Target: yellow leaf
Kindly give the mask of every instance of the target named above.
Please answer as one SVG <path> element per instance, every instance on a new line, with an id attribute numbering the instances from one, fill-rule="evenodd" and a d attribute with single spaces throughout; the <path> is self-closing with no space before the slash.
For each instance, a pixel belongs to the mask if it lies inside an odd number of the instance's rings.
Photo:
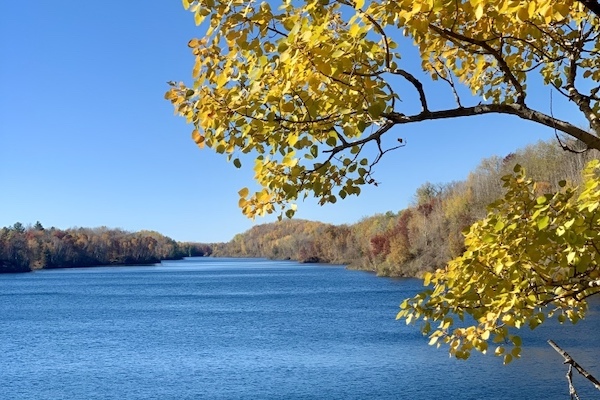
<path id="1" fill-rule="evenodd" d="M 535 15 L 536 11 L 537 4 L 535 1 L 531 1 L 528 7 L 528 12 L 529 18 L 531 18 Z"/>
<path id="2" fill-rule="evenodd" d="M 270 201 L 271 200 L 271 196 L 269 192 L 266 190 L 264 190 L 260 192 L 257 197 L 258 201 L 262 203 L 266 203 Z"/>
<path id="3" fill-rule="evenodd" d="M 423 276 L 424 282 L 423 281 L 424 286 L 429 286 L 430 282 L 431 282 L 432 274 L 430 272 L 426 272 Z"/>
<path id="4" fill-rule="evenodd" d="M 201 148 L 203 148 L 205 139 L 204 136 L 202 136 L 198 130 L 194 130 L 192 133 L 192 138 L 197 145 Z"/>
<path id="5" fill-rule="evenodd" d="M 198 26 L 199 25 L 204 21 L 205 17 L 205 16 L 202 15 L 199 10 L 197 10 L 194 15 L 195 24 Z"/>
<path id="6" fill-rule="evenodd" d="M 475 10 L 475 16 L 476 20 L 480 20 L 482 17 L 484 13 L 484 7 L 483 3 L 479 3 L 478 2 L 477 7 Z"/>
<path id="7" fill-rule="evenodd" d="M 239 191 L 238 192 L 239 196 L 243 198 L 245 198 L 247 197 L 249 193 L 249 190 L 246 186 Z"/>
<path id="8" fill-rule="evenodd" d="M 294 111 L 295 107 L 293 103 L 291 102 L 284 102 L 281 106 L 281 110 L 284 112 L 289 113 Z"/>
<path id="9" fill-rule="evenodd" d="M 519 8 L 517 12 L 517 18 L 519 21 L 524 22 L 528 20 L 529 16 L 529 14 L 528 9 L 524 8 Z"/>
<path id="10" fill-rule="evenodd" d="M 288 141 L 289 146 L 294 146 L 298 141 L 298 135 L 294 134 L 289 134 L 287 138 L 287 143 Z"/>
<path id="11" fill-rule="evenodd" d="M 228 79 L 228 78 L 225 74 L 221 73 L 217 78 L 216 83 L 218 88 L 222 87 L 227 83 Z"/>
<path id="12" fill-rule="evenodd" d="M 556 2 L 553 7 L 555 14 L 558 18 L 556 19 L 565 18 L 568 16 L 570 9 L 569 5 L 565 3 Z"/>

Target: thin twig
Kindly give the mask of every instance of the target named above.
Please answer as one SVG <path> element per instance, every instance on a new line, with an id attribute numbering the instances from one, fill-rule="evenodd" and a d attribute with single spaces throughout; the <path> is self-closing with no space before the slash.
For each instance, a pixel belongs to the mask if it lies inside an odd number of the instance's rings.
<path id="1" fill-rule="evenodd" d="M 569 368 L 566 376 L 569 384 L 569 392 L 571 399 L 572 400 L 580 400 L 580 399 L 574 386 L 572 380 L 572 372 L 573 366 L 569 364 Z"/>
<path id="2" fill-rule="evenodd" d="M 590 149 L 586 147 L 585 149 L 581 150 L 575 150 L 571 148 L 567 145 L 563 143 L 558 134 L 558 132 L 555 123 L 554 126 L 554 130 L 555 136 L 561 148 L 565 151 L 571 152 L 576 154 L 580 154 L 585 152 L 589 150 Z M 550 91 L 550 115 L 553 120 L 554 120 L 553 109 L 553 105 L 552 88 Z"/>

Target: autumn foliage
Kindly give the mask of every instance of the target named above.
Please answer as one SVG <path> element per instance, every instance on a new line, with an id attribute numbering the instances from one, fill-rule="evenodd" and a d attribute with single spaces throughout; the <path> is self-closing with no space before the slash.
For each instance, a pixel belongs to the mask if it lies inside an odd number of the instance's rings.
<path id="1" fill-rule="evenodd" d="M 587 298 L 600 292 L 600 163 L 592 153 L 576 154 L 565 152 L 554 143 L 542 142 L 501 158 L 495 157 L 483 160 L 465 181 L 448 184 L 424 184 L 416 191 L 413 204 L 404 210 L 368 217 L 350 226 L 336 226 L 300 220 L 285 220 L 278 223 L 260 225 L 215 249 L 215 254 L 264 257 L 340 263 L 386 276 L 411 276 L 424 277 L 427 290 L 402 303 L 398 317 L 409 323 L 420 321 L 422 331 L 434 345 L 446 344 L 451 354 L 459 358 L 468 358 L 472 351 L 493 352 L 507 363 L 520 356 L 522 341 L 515 329 L 523 327 L 535 328 L 549 318 L 575 322 L 585 316 Z"/>
<path id="2" fill-rule="evenodd" d="M 77 267 L 122 264 L 147 264 L 156 263 L 163 259 L 173 259 L 188 256 L 210 255 L 211 246 L 197 243 L 182 243 L 152 231 L 129 232 L 118 229 L 98 228 L 75 228 L 63 230 L 52 227 L 46 229 L 38 222 L 33 226 L 26 227 L 19 223 L 0 229 L 0 272 L 23 272 L 39 269 Z"/>
<path id="3" fill-rule="evenodd" d="M 600 41 L 598 16 L 583 3 L 575 0 L 403 0 L 399 1 L 335 0 L 313 0 L 272 2 L 239 0 L 183 0 L 183 6 L 191 12 L 202 33 L 188 42 L 194 58 L 191 84 L 172 82 L 166 97 L 192 126 L 192 139 L 199 145 L 225 155 L 239 169 L 249 158 L 259 190 L 240 189 L 240 207 L 249 218 L 278 211 L 292 217 L 298 201 L 312 194 L 321 205 L 361 193 L 361 186 L 377 183 L 371 172 L 381 158 L 404 144 L 394 127 L 433 120 L 494 114 L 519 117 L 575 138 L 588 148 L 600 149 L 600 98 L 598 94 L 600 79 Z M 552 111 L 537 109 L 530 100 L 530 87 L 546 85 L 559 97 L 564 97 L 589 128 L 553 117 Z M 405 60 L 406 46 L 415 47 L 419 63 Z M 432 81 L 442 82 L 446 90 L 432 90 Z"/>
<path id="4" fill-rule="evenodd" d="M 390 151 L 406 145 L 393 128 L 434 120 L 492 114 L 514 116 L 550 128 L 564 151 L 600 150 L 600 8 L 596 1 L 558 0 L 311 0 L 274 2 L 245 0 L 183 0 L 183 5 L 206 30 L 203 35 L 188 42 L 195 58 L 192 84 L 172 82 L 166 97 L 192 126 L 192 140 L 225 155 L 238 168 L 250 158 L 259 190 L 240 189 L 239 206 L 249 218 L 275 212 L 292 217 L 300 199 L 313 195 L 321 205 L 360 194 L 362 185 L 376 184 L 372 170 Z M 583 184 L 579 175 L 586 157 L 573 156 L 561 169 L 558 155 L 549 151 L 531 166 L 514 156 L 485 160 L 479 171 L 464 182 L 441 185 L 424 184 L 410 209 L 366 219 L 347 228 L 352 250 L 345 255 L 355 267 L 374 270 L 383 275 L 424 275 L 435 287 L 404 303 L 400 318 L 426 320 L 423 329 L 433 343 L 447 342 L 451 354 L 464 359 L 472 350 L 487 351 L 488 340 L 509 341 L 515 346 L 507 355 L 502 345 L 495 351 L 508 361 L 519 355 L 520 339 L 510 333 L 511 328 L 541 322 L 546 307 L 556 307 L 554 314 L 573 320 L 582 317 L 598 269 L 596 231 L 596 163 L 589 164 Z M 546 86 L 585 124 L 561 120 L 531 99 L 531 88 Z M 326 235 L 312 241 L 306 234 L 297 249 L 298 258 L 332 261 L 344 259 L 343 254 L 332 255 Z M 266 243 L 264 238 L 241 236 L 230 250 L 244 254 L 250 246 L 266 253 L 265 248 L 248 244 Z M 476 325 L 456 327 L 452 315 L 474 317 Z M 403 57 L 410 45 L 420 65 Z M 441 82 L 447 91 L 432 90 L 432 81 Z M 506 193 L 502 190 L 500 178 L 508 172 L 517 176 L 504 178 Z M 337 228 L 318 226 L 312 232 L 333 231 Z M 492 207 L 493 214 L 487 214 L 485 206 L 500 198 Z M 277 251 L 292 240 L 281 238 Z M 471 225 L 464 242 L 460 232 Z M 523 166 L 511 172 L 517 162 Z"/>
<path id="5" fill-rule="evenodd" d="M 317 222 L 292 219 L 270 224 L 261 224 L 237 236 L 228 243 L 215 246 L 215 255 L 264 257 L 279 259 L 308 260 L 344 264 L 354 268 L 373 271 L 382 276 L 422 276 L 426 272 L 432 272 L 445 266 L 448 261 L 464 252 L 465 248 L 463 231 L 476 221 L 486 216 L 486 206 L 504 195 L 501 177 L 511 173 L 517 163 L 523 166 L 536 181 L 536 194 L 541 195 L 560 188 L 559 182 L 565 178 L 572 186 L 581 182 L 581 172 L 586 162 L 594 157 L 594 153 L 576 154 L 563 151 L 555 142 L 541 142 L 503 157 L 493 157 L 482 160 L 479 166 L 464 181 L 441 184 L 424 183 L 415 193 L 413 203 L 405 209 L 366 217 L 354 224 L 337 226 Z"/>
<path id="6" fill-rule="evenodd" d="M 494 354 L 503 356 L 506 364 L 520 355 L 521 339 L 513 330 L 527 325 L 532 329 L 554 316 L 561 322 L 568 320 L 575 322 L 584 317 L 587 307 L 586 299 L 600 292 L 600 160 L 593 160 L 584 171 L 584 179 L 579 189 L 569 188 L 564 180 L 560 185 L 564 189 L 539 195 L 535 182 L 528 178 L 520 164 L 514 167 L 515 174 L 503 177 L 506 192 L 503 198 L 491 204 L 487 216 L 471 226 L 465 237 L 466 251 L 435 272 L 425 274 L 425 285 L 433 287 L 403 302 L 398 317 L 408 321 L 423 320 L 422 331 L 431 338 L 430 344 L 448 343 L 450 353 L 458 358 L 468 358 L 472 350 L 487 352 L 490 343 L 495 343 Z"/>

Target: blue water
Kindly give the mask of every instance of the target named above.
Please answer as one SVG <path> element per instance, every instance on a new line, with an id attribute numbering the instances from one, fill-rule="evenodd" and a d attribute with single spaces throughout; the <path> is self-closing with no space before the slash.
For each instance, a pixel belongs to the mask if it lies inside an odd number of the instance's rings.
<path id="1" fill-rule="evenodd" d="M 394 320 L 399 302 L 422 288 L 419 280 L 392 280 L 337 267 L 257 260 L 223 259 L 189 259 L 155 266 L 52 270 L 0 276 L 0 399 L 531 399 L 568 399 L 568 391 L 562 358 L 545 343 L 551 337 L 594 375 L 600 376 L 600 304 L 595 302 L 586 321 L 574 326 L 548 326 L 524 335 L 524 358 L 506 367 L 493 356 L 476 356 L 466 362 L 449 359 L 445 350 L 430 347 L 415 327 Z M 600 398 L 600 394 L 579 376 L 574 381 L 583 399 Z"/>

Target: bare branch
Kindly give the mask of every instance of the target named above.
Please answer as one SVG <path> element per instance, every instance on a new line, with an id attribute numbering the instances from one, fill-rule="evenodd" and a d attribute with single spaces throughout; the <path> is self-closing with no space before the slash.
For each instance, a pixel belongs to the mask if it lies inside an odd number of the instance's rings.
<path id="1" fill-rule="evenodd" d="M 600 391 L 600 381 L 599 381 L 582 367 L 565 351 L 561 348 L 552 340 L 548 340 L 549 345 L 562 356 L 563 356 L 565 364 L 568 364 L 577 370 L 580 374 L 593 383 L 594 387 Z"/>
<path id="2" fill-rule="evenodd" d="M 389 70 L 390 73 L 401 76 L 413 85 L 419 94 L 420 101 L 422 106 L 422 112 L 429 112 L 426 96 L 422 84 L 415 76 L 408 72 L 402 69 L 395 69 L 393 70 Z"/>
<path id="3" fill-rule="evenodd" d="M 571 152 L 576 154 L 580 154 L 585 152 L 589 150 L 589 148 L 586 148 L 581 150 L 577 150 L 573 149 L 564 143 L 563 142 L 558 134 L 556 127 L 554 127 L 555 135 L 556 138 L 561 148 L 565 151 Z M 552 91 L 550 91 L 550 112 L 551 118 L 555 119 L 554 118 L 553 111 L 553 100 Z"/>
<path id="4" fill-rule="evenodd" d="M 571 52 L 570 56 L 568 72 L 566 76 L 567 80 L 565 88 L 568 92 L 568 97 L 575 102 L 588 121 L 593 130 L 600 133 L 600 121 L 597 114 L 593 110 L 590 104 L 590 97 L 582 94 L 578 91 L 575 85 L 575 81 L 577 76 L 577 66 L 578 68 L 577 60 L 579 59 L 581 47 L 583 46 L 582 41 L 574 44 L 570 50 Z"/>
<path id="5" fill-rule="evenodd" d="M 455 86 L 454 81 L 452 78 L 452 74 L 451 73 L 447 67 L 445 67 L 446 71 L 446 75 L 444 75 L 437 70 L 437 68 L 433 67 L 433 69 L 437 76 L 444 81 L 449 85 L 453 93 L 456 102 L 458 106 L 459 107 L 463 107 L 461 103 L 460 96 L 459 96 Z M 441 59 L 440 61 L 438 57 L 438 62 L 439 60 L 441 64 Z"/>
<path id="6" fill-rule="evenodd" d="M 325 153 L 330 153 L 334 155 L 346 149 L 347 148 L 355 146 L 364 144 L 374 140 L 379 141 L 382 135 L 391 129 L 395 124 L 396 122 L 388 121 L 376 131 L 370 135 L 363 139 L 348 143 L 337 146 L 329 150 L 322 151 Z"/>

